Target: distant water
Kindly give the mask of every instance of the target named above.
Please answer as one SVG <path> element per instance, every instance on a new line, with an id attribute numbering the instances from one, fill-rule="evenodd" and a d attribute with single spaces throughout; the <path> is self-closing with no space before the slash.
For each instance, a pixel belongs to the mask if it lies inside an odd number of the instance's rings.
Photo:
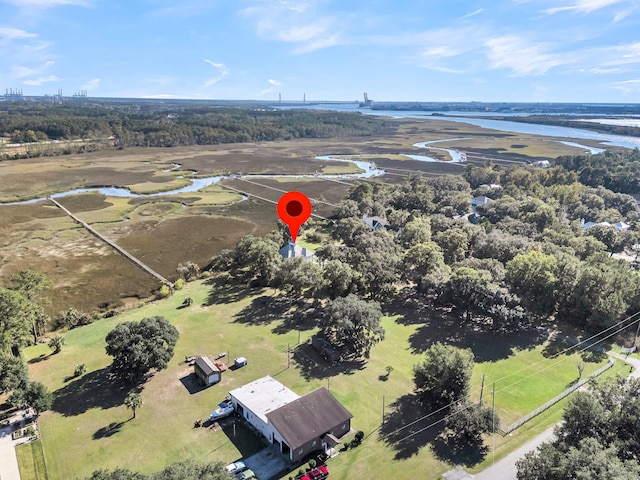
<path id="1" fill-rule="evenodd" d="M 501 113 L 480 111 L 476 112 L 427 112 L 361 109 L 355 104 L 321 104 L 306 106 L 289 107 L 293 108 L 303 108 L 332 110 L 350 112 L 359 112 L 363 114 L 389 117 L 394 118 L 412 118 L 465 123 L 489 129 L 512 133 L 518 133 L 563 138 L 594 140 L 609 146 L 618 146 L 632 149 L 640 147 L 640 137 L 625 136 L 600 133 L 582 129 L 547 125 L 533 124 L 503 120 L 496 120 L 480 118 L 467 118 L 471 116 L 529 116 L 525 113 Z M 454 117 L 441 115 L 452 115 L 457 113 L 461 116 Z M 434 117 L 432 113 L 438 113 Z"/>

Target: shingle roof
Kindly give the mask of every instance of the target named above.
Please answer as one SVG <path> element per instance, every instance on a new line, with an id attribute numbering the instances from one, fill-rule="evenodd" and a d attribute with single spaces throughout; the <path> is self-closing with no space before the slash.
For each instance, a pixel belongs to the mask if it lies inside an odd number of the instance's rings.
<path id="1" fill-rule="evenodd" d="M 213 364 L 209 358 L 203 357 L 197 357 L 195 360 L 195 366 L 200 369 L 200 370 L 204 375 L 208 376 L 216 372 L 220 372 L 220 370 Z"/>
<path id="2" fill-rule="evenodd" d="M 291 448 L 295 449 L 314 439 L 319 437 L 352 417 L 352 415 L 326 388 L 322 387 L 271 412 L 266 415 L 269 421 L 277 430 Z"/>

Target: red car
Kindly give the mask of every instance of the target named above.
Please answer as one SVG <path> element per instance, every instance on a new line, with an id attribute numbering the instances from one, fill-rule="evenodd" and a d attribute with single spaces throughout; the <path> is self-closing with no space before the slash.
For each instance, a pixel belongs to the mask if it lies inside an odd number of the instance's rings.
<path id="1" fill-rule="evenodd" d="M 327 468 L 324 464 L 322 466 L 315 468 L 308 472 L 299 479 L 302 480 L 315 480 L 322 479 L 328 476 L 329 473 Z"/>

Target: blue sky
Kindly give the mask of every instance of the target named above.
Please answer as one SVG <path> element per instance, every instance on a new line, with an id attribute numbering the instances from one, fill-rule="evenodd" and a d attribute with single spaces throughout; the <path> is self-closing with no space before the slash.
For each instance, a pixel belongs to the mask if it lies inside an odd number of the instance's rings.
<path id="1" fill-rule="evenodd" d="M 283 100 L 319 99 L 356 100 L 366 91 L 375 100 L 406 101 L 555 101 L 640 103 L 640 0 L 163 0 L 0 0 L 0 94 L 7 88 L 22 88 L 26 95 L 54 94 L 61 88 L 66 96 L 83 89 L 91 96 L 276 100 L 281 92 Z"/>

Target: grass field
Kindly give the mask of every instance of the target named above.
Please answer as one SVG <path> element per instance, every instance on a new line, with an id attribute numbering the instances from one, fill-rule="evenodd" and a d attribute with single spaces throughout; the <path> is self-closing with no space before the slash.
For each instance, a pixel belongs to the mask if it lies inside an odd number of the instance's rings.
<path id="1" fill-rule="evenodd" d="M 16 452 L 21 480 L 48 480 L 47 470 L 44 457 L 43 448 L 41 440 L 37 440 L 27 444 L 16 447 Z"/>
<path id="2" fill-rule="evenodd" d="M 447 470 L 453 460 L 430 448 L 438 429 L 433 429 L 408 441 L 401 439 L 412 430 L 393 431 L 422 413 L 413 396 L 412 366 L 422 359 L 422 350 L 413 346 L 418 334 L 423 342 L 438 337 L 439 331 L 425 332 L 425 323 L 396 315 L 384 317 L 385 341 L 374 347 L 368 363 L 346 362 L 338 367 L 326 364 L 304 341 L 314 332 L 310 326 L 303 325 L 297 330 L 288 305 L 273 297 L 273 291 L 250 291 L 216 280 L 211 287 L 195 281 L 172 297 L 66 333 L 66 344 L 61 353 L 52 356 L 46 344 L 25 349 L 32 378 L 44 382 L 57 395 L 51 412 L 44 413 L 39 422 L 45 449 L 49 476 L 53 480 L 87 476 L 93 469 L 132 465 L 144 472 L 157 470 L 172 462 L 188 457 L 229 462 L 254 452 L 261 444 L 245 434 L 233 438 L 229 430 L 193 429 L 193 421 L 206 416 L 229 390 L 270 374 L 300 395 L 325 385 L 354 414 L 352 428 L 364 431 L 367 437 L 363 446 L 343 453 L 329 462 L 333 479 L 345 479 L 354 477 L 407 478 L 418 469 L 438 474 Z M 135 420 L 122 404 L 128 389 L 108 381 L 107 368 L 110 362 L 104 351 L 104 336 L 119 322 L 153 315 L 163 315 L 177 327 L 181 336 L 168 369 L 154 375 L 142 391 L 143 403 Z M 248 367 L 224 374 L 222 383 L 192 395 L 182 383 L 192 370 L 182 361 L 187 355 L 200 354 L 214 356 L 224 351 L 231 359 L 242 354 L 249 359 Z M 541 347 L 514 351 L 504 360 L 497 362 L 484 359 L 477 365 L 473 381 L 477 385 L 482 371 L 495 378 L 544 358 Z M 561 406 L 556 406 L 504 439 L 496 438 L 497 456 L 514 445 L 510 442 L 550 424 L 559 417 Z M 531 405 L 537 406 L 547 400 L 546 376 L 539 376 L 526 381 Z M 576 377 L 576 371 L 573 358 L 567 357 L 566 374 L 557 374 L 557 386 Z M 86 364 L 87 374 L 77 379 L 69 379 L 76 365 Z M 287 368 L 287 345 L 298 345 L 298 334 L 302 344 L 294 350 L 291 367 Z M 194 299 L 194 307 L 177 309 L 187 295 Z M 511 410 L 514 415 L 527 414 L 529 407 L 527 403 Z M 499 413 L 506 408 L 505 396 L 497 396 Z M 387 380 L 383 378 L 387 364 L 395 367 Z M 380 430 L 384 404 L 385 426 Z M 554 370 L 563 369 L 558 362 Z M 517 398 L 517 390 L 509 394 Z"/>

